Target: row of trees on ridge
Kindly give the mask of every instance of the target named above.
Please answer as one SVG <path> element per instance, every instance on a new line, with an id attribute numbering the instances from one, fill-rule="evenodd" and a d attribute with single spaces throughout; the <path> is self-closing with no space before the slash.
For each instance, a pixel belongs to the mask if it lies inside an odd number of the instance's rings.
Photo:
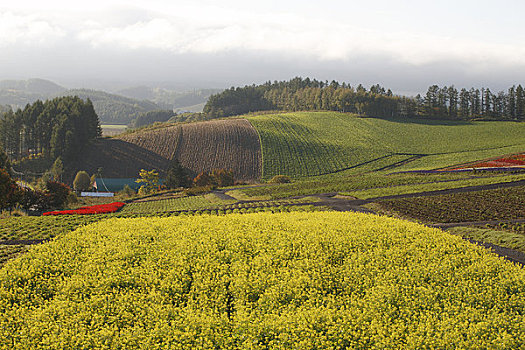
<path id="1" fill-rule="evenodd" d="M 368 89 L 360 85 L 354 88 L 348 84 L 332 81 L 331 83 L 297 77 L 288 81 L 270 82 L 260 85 L 254 85 L 229 89 L 211 96 L 204 108 L 204 112 L 214 118 L 267 110 L 299 111 L 304 110 L 320 110 L 350 112 L 368 116 L 383 117 L 403 117 L 460 120 L 465 120 L 481 118 L 488 119 L 525 120 L 525 92 L 521 85 L 513 86 L 506 91 L 494 93 L 488 88 L 463 88 L 459 90 L 453 86 L 448 87 L 430 86 L 424 96 L 419 95 L 412 97 L 394 95 L 391 90 L 375 84 Z"/>

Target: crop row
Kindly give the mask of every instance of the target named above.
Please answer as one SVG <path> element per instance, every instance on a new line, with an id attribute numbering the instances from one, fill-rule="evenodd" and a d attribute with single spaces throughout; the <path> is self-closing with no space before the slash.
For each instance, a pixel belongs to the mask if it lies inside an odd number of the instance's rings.
<path id="1" fill-rule="evenodd" d="M 171 211 L 184 210 L 195 210 L 207 208 L 214 208 L 221 205 L 217 203 L 212 203 L 203 196 L 188 196 L 190 197 L 174 198 L 154 201 L 136 202 L 128 204 L 119 212 L 123 214 L 136 213 L 150 213 Z"/>
<path id="2" fill-rule="evenodd" d="M 244 208 L 197 209 L 188 211 L 160 212 L 155 211 L 136 213 L 124 213 L 120 212 L 113 214 L 87 215 L 38 216 L 11 217 L 2 220 L 2 225 L 0 225 L 0 248 L 2 241 L 21 240 L 37 240 L 41 239 L 46 240 L 72 231 L 81 226 L 112 218 L 162 217 L 204 215 L 223 215 L 235 213 L 245 214 L 245 213 L 268 212 L 276 213 L 281 212 L 299 212 L 303 211 L 308 212 L 312 211 L 327 210 L 327 208 L 321 207 L 315 207 L 311 205 L 298 205 L 294 206 L 275 206 Z"/>
<path id="3" fill-rule="evenodd" d="M 480 242 L 492 244 L 517 251 L 525 254 L 525 234 L 497 228 L 477 227 L 454 227 L 447 230 L 447 232 L 458 235 L 466 239 L 471 239 Z"/>
<path id="4" fill-rule="evenodd" d="M 304 195 L 323 193 L 345 193 L 367 189 L 394 188 L 394 186 L 409 185 L 431 183 L 441 183 L 445 181 L 464 181 L 463 186 L 472 184 L 478 181 L 492 181 L 490 180 L 480 180 L 472 179 L 473 182 L 467 181 L 472 177 L 471 174 L 459 173 L 445 173 L 429 174 L 405 173 L 391 175 L 379 174 L 368 174 L 364 176 L 352 176 L 324 177 L 313 180 L 307 180 L 273 186 L 265 186 L 257 187 L 241 190 L 246 198 L 255 197 L 253 198 L 265 197 L 275 199 Z M 521 179 L 525 179 L 525 175 L 515 177 L 511 177 L 503 176 L 489 176 L 495 182 L 501 182 Z M 454 183 L 450 182 L 449 186 L 454 187 Z"/>
<path id="5" fill-rule="evenodd" d="M 277 207 L 283 205 L 307 203 L 311 203 L 316 201 L 317 199 L 309 198 L 278 200 L 259 202 L 251 202 L 245 203 L 241 202 L 237 203 L 230 203 L 230 201 L 223 200 L 211 202 L 203 196 L 191 196 L 189 197 L 185 197 L 154 201 L 141 202 L 137 202 L 126 205 L 120 212 L 124 214 L 145 213 L 157 213 L 179 211 L 204 210 L 207 209 L 224 209 L 222 210 L 234 209 L 264 207 Z"/>
<path id="6" fill-rule="evenodd" d="M 176 152 L 175 157 L 180 160 L 182 164 L 196 174 L 205 171 L 222 168 L 232 169 L 235 179 L 246 180 L 259 179 L 261 174 L 261 148 L 256 129 L 245 119 L 230 119 L 228 120 L 217 120 L 198 123 L 191 123 L 182 125 L 182 134 L 180 144 Z"/>
<path id="7" fill-rule="evenodd" d="M 264 349 L 431 348 L 522 348 L 525 332 L 525 271 L 487 251 L 441 231 L 394 219 L 372 215 L 333 213 L 294 213 L 109 220 L 84 227 L 46 244 L 31 248 L 28 253 L 6 263 L 0 273 L 0 347 L 19 349 L 29 344 L 36 348 L 136 348 Z"/>
<path id="8" fill-rule="evenodd" d="M 390 211 L 393 211 L 405 216 L 428 222 L 438 223 L 504 220 L 520 219 L 525 217 L 525 186 L 519 186 L 517 187 L 507 188 L 473 192 L 450 194 L 434 196 L 388 200 L 379 202 L 382 207 Z"/>
<path id="9" fill-rule="evenodd" d="M 497 225 L 488 225 L 486 226 L 495 229 L 503 230 L 511 232 L 513 232 L 524 235 L 524 239 L 525 237 L 525 223 L 512 223 L 508 222 L 510 223 L 501 223 Z"/>
<path id="10" fill-rule="evenodd" d="M 274 115 L 270 116 L 262 116 L 249 120 L 258 129 L 263 149 L 263 165 L 264 169 L 263 178 L 269 178 L 278 174 L 294 176 L 310 176 L 333 172 L 347 167 L 345 156 L 337 146 L 329 143 L 303 123 L 296 121 L 291 115 L 281 116 Z"/>
<path id="11" fill-rule="evenodd" d="M 473 186 L 478 186 L 495 184 L 525 180 L 525 174 L 510 175 L 502 175 L 496 176 L 465 179 L 454 181 L 416 184 L 393 186 L 382 188 L 368 189 L 357 191 L 344 192 L 341 194 L 353 196 L 362 199 L 367 199 L 381 197 L 415 193 L 422 192 L 437 191 L 458 188 Z"/>
<path id="12" fill-rule="evenodd" d="M 232 170 L 236 179 L 246 180 L 259 178 L 261 171 L 261 151 L 259 139 L 256 131 L 248 121 L 241 119 L 232 119 L 228 120 L 218 120 L 177 125 L 159 129 L 140 131 L 119 137 L 124 141 L 168 160 L 176 158 L 194 175 L 204 171 L 223 168 Z"/>
<path id="13" fill-rule="evenodd" d="M 119 138 L 126 142 L 131 143 L 149 151 L 157 154 L 166 159 L 171 160 L 174 156 L 182 136 L 182 126 L 177 125 L 159 129 L 141 131 L 122 135 Z"/>
<path id="14" fill-rule="evenodd" d="M 19 254 L 26 251 L 27 247 L 23 245 L 3 245 L 5 246 L 0 245 L 0 267 L 8 260 L 13 258 Z"/>

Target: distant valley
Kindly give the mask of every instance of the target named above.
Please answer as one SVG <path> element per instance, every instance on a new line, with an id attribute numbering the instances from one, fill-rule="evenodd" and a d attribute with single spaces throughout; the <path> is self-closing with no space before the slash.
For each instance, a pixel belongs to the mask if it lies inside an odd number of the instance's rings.
<path id="1" fill-rule="evenodd" d="M 131 87 L 112 93 L 100 90 L 84 89 L 68 89 L 51 81 L 42 79 L 31 79 L 27 80 L 0 80 L 0 111 L 5 111 L 10 107 L 15 110 L 38 100 L 44 100 L 62 96 L 78 96 L 83 99 L 90 98 L 102 124 L 120 124 L 127 125 L 142 114 L 150 111 L 161 110 L 169 110 L 185 112 L 201 112 L 209 96 L 220 91 L 216 89 L 196 89 L 189 91 L 176 91 L 163 88 L 142 86 L 138 87 Z"/>

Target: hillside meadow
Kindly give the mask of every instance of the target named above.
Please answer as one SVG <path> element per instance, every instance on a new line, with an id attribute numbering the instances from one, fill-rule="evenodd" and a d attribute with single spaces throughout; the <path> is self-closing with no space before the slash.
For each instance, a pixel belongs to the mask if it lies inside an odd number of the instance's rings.
<path id="1" fill-rule="evenodd" d="M 267 179 L 278 174 L 289 175 L 295 177 L 307 177 L 344 171 L 349 174 L 390 169 L 398 171 L 407 170 L 434 169 L 505 154 L 522 152 L 525 147 L 525 123 L 518 122 L 415 120 L 367 118 L 346 113 L 328 112 L 298 112 L 294 113 L 265 114 L 247 117 L 260 135 L 263 158 L 263 178 Z"/>
<path id="2" fill-rule="evenodd" d="M 311 213 L 268 213 L 162 218 L 112 219 L 82 227 L 49 243 L 30 248 L 29 252 L 7 262 L 0 271 L 0 349 L 64 348 L 89 349 L 143 348 L 246 349 L 338 349 L 353 348 L 410 349 L 433 348 L 519 348 L 525 335 L 525 271 L 487 251 L 439 230 L 400 220 L 363 214 L 315 212 Z"/>
<path id="3" fill-rule="evenodd" d="M 276 175 L 286 175 L 296 178 L 303 178 L 327 175 L 343 176 L 374 172 L 438 169 L 504 155 L 523 152 L 525 148 L 525 122 L 493 121 L 457 121 L 402 119 L 386 119 L 363 117 L 348 113 L 328 112 L 290 112 L 271 114 L 253 114 L 242 117 L 200 122 L 172 124 L 127 133 L 112 139 L 99 140 L 75 166 L 80 169 L 82 165 L 91 173 L 102 167 L 112 177 L 131 177 L 139 167 L 155 168 L 163 174 L 172 159 L 177 158 L 193 175 L 216 168 L 232 169 L 237 179 L 248 181 L 267 180 Z"/>

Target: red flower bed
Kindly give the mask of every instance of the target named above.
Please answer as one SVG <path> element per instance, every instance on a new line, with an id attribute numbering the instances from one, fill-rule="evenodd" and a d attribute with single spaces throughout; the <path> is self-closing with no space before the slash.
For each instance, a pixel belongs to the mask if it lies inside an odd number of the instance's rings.
<path id="1" fill-rule="evenodd" d="M 493 168 L 502 167 L 521 166 L 525 166 L 525 154 L 520 154 L 512 156 L 491 160 L 477 163 L 453 169 L 451 170 L 455 170 L 471 168 Z"/>
<path id="2" fill-rule="evenodd" d="M 82 207 L 77 209 L 71 210 L 67 210 L 46 212 L 41 215 L 45 216 L 50 215 L 77 215 L 96 214 L 100 214 L 111 213 L 115 212 L 125 205 L 125 203 L 119 202 L 115 202 L 113 203 L 105 204 L 90 206 Z"/>

